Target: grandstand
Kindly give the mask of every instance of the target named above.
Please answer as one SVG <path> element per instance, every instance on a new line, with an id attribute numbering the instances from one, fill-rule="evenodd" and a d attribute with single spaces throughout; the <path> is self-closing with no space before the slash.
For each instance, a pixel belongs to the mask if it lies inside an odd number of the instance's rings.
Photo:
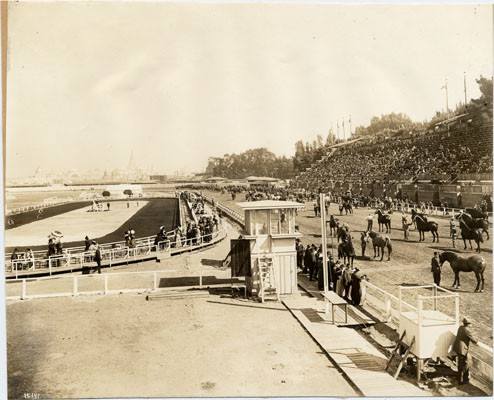
<path id="1" fill-rule="evenodd" d="M 336 191 L 352 189 L 365 195 L 379 196 L 383 194 L 396 195 L 402 190 L 408 191 L 411 199 L 418 201 L 434 201 L 438 206 L 441 201 L 447 201 L 449 205 L 459 206 L 457 193 L 463 193 L 462 206 L 470 206 L 492 194 L 492 151 L 493 141 L 491 124 L 476 125 L 472 123 L 472 119 L 465 115 L 454 119 L 450 125 L 440 124 L 427 131 L 397 135 L 392 137 L 367 138 L 329 147 L 325 156 L 295 178 L 293 187 L 313 191 Z"/>

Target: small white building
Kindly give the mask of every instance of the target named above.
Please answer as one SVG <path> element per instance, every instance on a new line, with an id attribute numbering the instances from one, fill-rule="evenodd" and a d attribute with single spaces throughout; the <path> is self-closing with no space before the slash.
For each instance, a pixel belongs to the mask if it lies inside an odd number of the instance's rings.
<path id="1" fill-rule="evenodd" d="M 297 269 L 295 240 L 303 235 L 296 231 L 295 218 L 296 209 L 304 206 L 300 203 L 289 201 L 275 201 L 267 200 L 261 201 L 236 203 L 245 211 L 245 229 L 242 233 L 241 238 L 232 241 L 232 262 L 237 265 L 242 264 L 239 269 L 245 272 L 247 292 L 257 296 L 264 300 L 268 293 L 275 294 L 277 299 L 281 295 L 298 294 L 297 283 Z"/>

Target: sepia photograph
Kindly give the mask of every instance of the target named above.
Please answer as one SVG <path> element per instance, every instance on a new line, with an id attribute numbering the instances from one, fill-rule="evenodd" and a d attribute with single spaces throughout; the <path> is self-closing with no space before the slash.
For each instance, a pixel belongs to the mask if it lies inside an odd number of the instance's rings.
<path id="1" fill-rule="evenodd" d="M 1 0 L 3 195 L 4 216 L 0 324 L 0 398 L 17 399 L 236 398 L 493 397 L 493 120 L 494 7 L 493 3 L 338 3 L 327 1 L 181 1 Z"/>

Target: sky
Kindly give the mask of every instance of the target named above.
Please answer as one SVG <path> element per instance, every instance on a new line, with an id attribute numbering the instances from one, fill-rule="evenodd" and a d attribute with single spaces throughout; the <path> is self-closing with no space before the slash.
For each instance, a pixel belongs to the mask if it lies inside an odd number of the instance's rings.
<path id="1" fill-rule="evenodd" d="M 132 152 L 138 166 L 163 173 L 204 171 L 209 157 L 241 152 L 250 148 L 265 147 L 279 155 L 293 156 L 296 140 L 311 141 L 320 133 L 325 139 L 331 126 L 344 119 L 347 134 L 350 114 L 353 128 L 359 125 L 367 126 L 373 116 L 394 112 L 406 112 L 415 122 L 430 119 L 437 110 L 445 109 L 445 91 L 440 89 L 448 78 L 450 108 L 463 100 L 463 76 L 466 71 L 468 99 L 480 96 L 475 79 L 482 75 L 492 77 L 493 52 L 492 33 L 493 12 L 490 5 L 354 5 L 312 4 L 136 3 L 51 2 L 29 3 L 20 1 L 9 3 L 7 95 L 7 178 L 30 176 L 39 165 L 45 171 L 125 168 Z"/>

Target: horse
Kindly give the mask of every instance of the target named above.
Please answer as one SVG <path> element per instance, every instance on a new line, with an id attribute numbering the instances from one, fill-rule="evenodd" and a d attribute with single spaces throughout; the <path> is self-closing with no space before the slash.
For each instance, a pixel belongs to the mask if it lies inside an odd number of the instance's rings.
<path id="1" fill-rule="evenodd" d="M 474 255 L 467 258 L 461 257 L 455 253 L 446 251 L 439 254 L 441 267 L 446 260 L 450 265 L 455 275 L 454 282 L 452 286 L 456 288 L 460 288 L 459 272 L 474 272 L 477 280 L 477 284 L 475 292 L 484 292 L 484 278 L 483 274 L 486 267 L 485 259 L 478 255 Z M 481 283 L 481 289 L 479 288 Z"/>
<path id="2" fill-rule="evenodd" d="M 419 241 L 425 240 L 424 233 L 430 231 L 433 236 L 433 244 L 437 238 L 437 243 L 439 243 L 438 224 L 433 221 L 428 221 L 421 216 L 420 214 L 416 213 L 413 219 L 416 223 L 417 229 L 419 232 Z"/>
<path id="3" fill-rule="evenodd" d="M 385 226 L 386 228 L 386 233 L 389 233 L 391 230 L 391 217 L 392 216 L 383 214 L 382 210 L 381 209 L 377 209 L 375 213 L 376 214 L 378 214 L 378 218 L 379 232 L 381 232 L 381 228 L 383 231 Z"/>
<path id="4" fill-rule="evenodd" d="M 488 220 L 488 213 L 476 208 L 466 208 L 465 211 L 467 213 L 473 218 L 478 218 L 485 219 L 487 222 Z"/>
<path id="5" fill-rule="evenodd" d="M 427 216 L 423 213 L 418 213 L 414 207 L 411 212 L 412 216 L 412 221 L 415 227 L 415 229 L 417 229 L 417 225 L 415 219 L 415 218 L 417 215 L 421 217 L 426 222 L 428 222 L 428 220 Z"/>
<path id="6" fill-rule="evenodd" d="M 466 212 L 461 214 L 456 218 L 460 219 L 458 220 L 463 219 L 465 223 L 469 228 L 476 229 L 481 229 L 482 233 L 484 233 L 485 232 L 487 236 L 487 240 L 489 240 L 489 225 L 490 225 L 485 219 L 481 218 L 471 217 L 473 216 Z"/>
<path id="7" fill-rule="evenodd" d="M 349 228 L 346 224 L 342 226 L 338 226 L 337 231 L 337 242 L 341 241 L 339 240 L 345 241 L 348 239 L 349 235 Z"/>
<path id="8" fill-rule="evenodd" d="M 343 259 L 344 264 L 346 264 L 347 257 L 352 268 L 353 266 L 353 261 L 355 257 L 355 252 L 351 237 L 349 237 L 348 240 L 343 242 L 338 245 L 338 259 L 344 258 Z"/>
<path id="9" fill-rule="evenodd" d="M 374 252 L 374 258 L 378 257 L 379 255 L 379 249 L 381 253 L 381 257 L 380 261 L 383 261 L 384 252 L 384 248 L 386 247 L 388 251 L 388 261 L 390 261 L 390 257 L 392 249 L 391 243 L 389 237 L 384 237 L 386 238 L 381 237 L 380 235 L 376 233 L 371 231 L 372 232 L 368 232 L 369 237 L 373 240 L 372 241 Z M 376 252 L 376 248 L 377 250 L 377 255 Z"/>
<path id="10" fill-rule="evenodd" d="M 469 240 L 470 246 L 473 250 L 471 242 L 472 238 L 476 243 L 477 247 L 476 251 L 480 253 L 481 251 L 480 247 L 480 243 L 483 243 L 482 233 L 479 229 L 467 227 L 469 226 L 466 223 L 463 218 L 460 218 L 460 224 L 461 236 L 464 242 L 464 246 L 465 251 L 467 248 L 466 244 L 466 240 Z"/>

